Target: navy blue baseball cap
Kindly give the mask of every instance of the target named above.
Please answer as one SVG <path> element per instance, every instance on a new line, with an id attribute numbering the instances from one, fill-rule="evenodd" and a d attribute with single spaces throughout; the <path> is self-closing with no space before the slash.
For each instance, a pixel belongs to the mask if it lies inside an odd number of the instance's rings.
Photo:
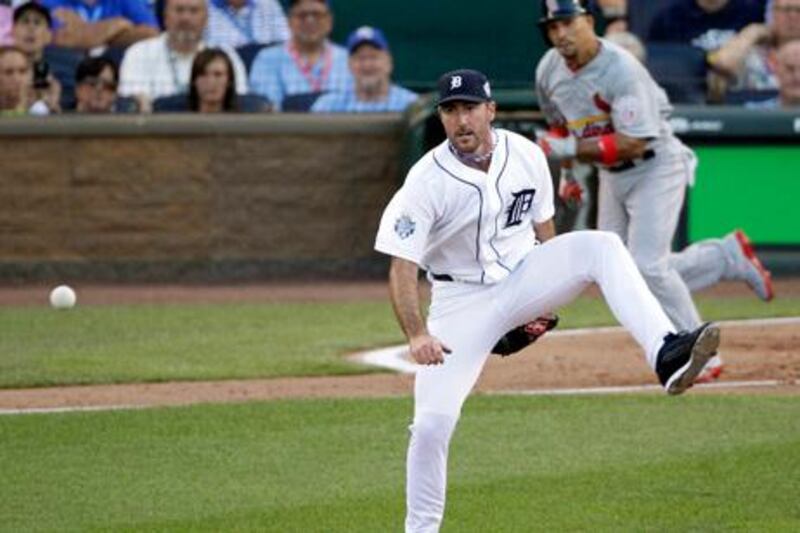
<path id="1" fill-rule="evenodd" d="M 53 28 L 53 21 L 48 8 L 34 1 L 29 1 L 19 5 L 13 10 L 13 23 L 18 23 L 19 19 L 26 13 L 30 11 L 38 13 L 46 20 L 48 27 Z"/>
<path id="2" fill-rule="evenodd" d="M 466 101 L 480 103 L 492 101 L 490 84 L 487 77 L 482 73 L 478 71 L 469 69 L 460 69 L 448 72 L 441 76 L 438 82 L 439 97 L 438 101 L 438 105 L 452 101 Z"/>
<path id="3" fill-rule="evenodd" d="M 380 50 L 388 50 L 389 46 L 386 37 L 380 29 L 369 26 L 361 26 L 351 33 L 347 40 L 347 48 L 350 55 L 360 46 L 364 44 L 369 44 Z"/>

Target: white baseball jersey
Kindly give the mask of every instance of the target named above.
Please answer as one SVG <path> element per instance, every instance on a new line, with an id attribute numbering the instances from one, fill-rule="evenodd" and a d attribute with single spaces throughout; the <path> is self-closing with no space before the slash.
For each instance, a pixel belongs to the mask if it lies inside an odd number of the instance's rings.
<path id="1" fill-rule="evenodd" d="M 447 140 L 430 151 L 410 170 L 403 186 L 396 193 L 383 213 L 375 245 L 375 250 L 414 262 L 433 276 L 448 276 L 457 281 L 484 284 L 493 284 L 507 277 L 536 244 L 531 224 L 545 222 L 554 216 L 552 181 L 545 156 L 537 145 L 517 134 L 504 130 L 494 130 L 496 144 L 488 173 L 468 167 L 456 158 Z"/>
<path id="2" fill-rule="evenodd" d="M 645 283 L 619 237 L 607 232 L 572 232 L 536 245 L 533 224 L 547 222 L 554 214 L 552 182 L 546 158 L 537 145 L 510 131 L 494 130 L 495 146 L 488 172 L 477 171 L 458 160 L 447 140 L 421 158 L 384 211 L 375 243 L 375 250 L 411 261 L 427 270 L 434 282 L 426 322 L 429 333 L 450 348 L 441 365 L 419 366 L 414 385 L 414 418 L 407 456 L 406 487 L 406 532 L 439 532 L 445 505 L 448 445 L 464 402 L 477 380 L 492 348 L 505 331 L 571 302 L 593 282 L 599 285 L 613 313 L 641 345 L 652 369 L 665 335 L 674 328 Z"/>
<path id="3" fill-rule="evenodd" d="M 682 149 L 682 145 L 674 136 L 667 120 L 672 109 L 665 92 L 658 86 L 644 66 L 631 54 L 619 46 L 604 39 L 599 39 L 601 44 L 599 54 L 582 68 L 573 72 L 556 49 L 550 49 L 541 60 L 536 71 L 536 91 L 540 106 L 550 124 L 566 126 L 577 139 L 593 138 L 616 132 L 635 138 L 649 139 L 648 146 L 656 154 L 666 151 L 676 153 Z M 629 175 L 641 173 L 650 163 L 644 162 L 624 171 Z"/>

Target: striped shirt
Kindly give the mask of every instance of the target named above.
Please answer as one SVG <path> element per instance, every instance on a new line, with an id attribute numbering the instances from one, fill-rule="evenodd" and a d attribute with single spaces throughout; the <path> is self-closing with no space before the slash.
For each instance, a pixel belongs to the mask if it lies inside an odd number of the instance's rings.
<path id="1" fill-rule="evenodd" d="M 306 65 L 293 48 L 291 41 L 285 44 L 272 46 L 261 51 L 255 58 L 251 67 L 250 80 L 251 92 L 265 96 L 275 105 L 276 111 L 280 109 L 285 96 L 310 93 L 346 91 L 352 87 L 352 77 L 348 67 L 348 53 L 342 46 L 327 42 L 325 51 L 313 65 Z"/>
<path id="2" fill-rule="evenodd" d="M 342 92 L 329 93 L 321 96 L 312 107 L 311 111 L 317 113 L 370 113 L 393 112 L 402 112 L 418 98 L 417 94 L 397 85 L 392 84 L 386 98 L 380 101 L 359 101 L 354 90 Z"/>
<path id="3" fill-rule="evenodd" d="M 208 22 L 206 27 L 205 40 L 209 46 L 227 45 L 234 48 L 253 43 L 267 44 L 286 41 L 289 37 L 290 33 L 286 17 L 278 0 L 248 0 L 247 4 L 238 10 L 232 8 L 227 4 L 227 0 L 210 0 L 208 6 Z"/>

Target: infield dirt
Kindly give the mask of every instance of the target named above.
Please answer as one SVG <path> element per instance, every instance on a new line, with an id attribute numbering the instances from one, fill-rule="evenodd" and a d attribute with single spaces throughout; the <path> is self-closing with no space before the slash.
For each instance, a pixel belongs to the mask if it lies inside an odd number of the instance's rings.
<path id="1" fill-rule="evenodd" d="M 358 397 L 411 395 L 413 376 L 393 374 L 370 374 L 356 376 L 270 379 L 261 380 L 104 385 L 0 390 L 0 409 L 18 409 L 171 405 L 314 397 Z M 576 336 L 548 336 L 522 353 L 506 359 L 491 357 L 477 386 L 479 392 L 595 387 L 654 384 L 656 379 L 644 362 L 637 345 L 625 332 L 605 332 Z M 92 285 L 79 287 L 81 305 L 156 303 L 314 301 L 339 301 L 387 298 L 387 289 L 383 282 L 355 283 L 270 284 L 226 286 L 127 285 L 123 286 Z M 764 387 L 697 389 L 692 393 L 712 393 L 761 392 L 775 394 L 800 394 L 800 328 L 797 324 L 723 326 L 721 351 L 726 361 L 726 369 L 720 382 L 775 380 L 781 385 Z M 47 286 L 0 287 L 0 305 L 46 305 Z M 751 294 L 743 284 L 722 283 L 707 293 L 721 298 Z M 800 297 L 800 279 L 777 280 L 777 295 Z"/>

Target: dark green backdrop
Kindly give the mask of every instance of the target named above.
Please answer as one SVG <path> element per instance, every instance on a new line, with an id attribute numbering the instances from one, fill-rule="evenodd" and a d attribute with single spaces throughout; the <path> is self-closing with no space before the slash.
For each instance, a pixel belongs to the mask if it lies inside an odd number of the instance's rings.
<path id="1" fill-rule="evenodd" d="M 545 49 L 537 24 L 539 17 L 539 2 L 535 0 L 508 0 L 498 3 L 475 0 L 409 0 L 402 2 L 371 0 L 332 0 L 331 4 L 335 19 L 333 41 L 344 43 L 349 32 L 362 25 L 377 26 L 387 34 L 395 60 L 395 81 L 414 89 L 424 90 L 433 88 L 440 73 L 457 68 L 476 68 L 486 73 L 496 87 L 526 87 L 532 85 L 535 66 Z"/>

